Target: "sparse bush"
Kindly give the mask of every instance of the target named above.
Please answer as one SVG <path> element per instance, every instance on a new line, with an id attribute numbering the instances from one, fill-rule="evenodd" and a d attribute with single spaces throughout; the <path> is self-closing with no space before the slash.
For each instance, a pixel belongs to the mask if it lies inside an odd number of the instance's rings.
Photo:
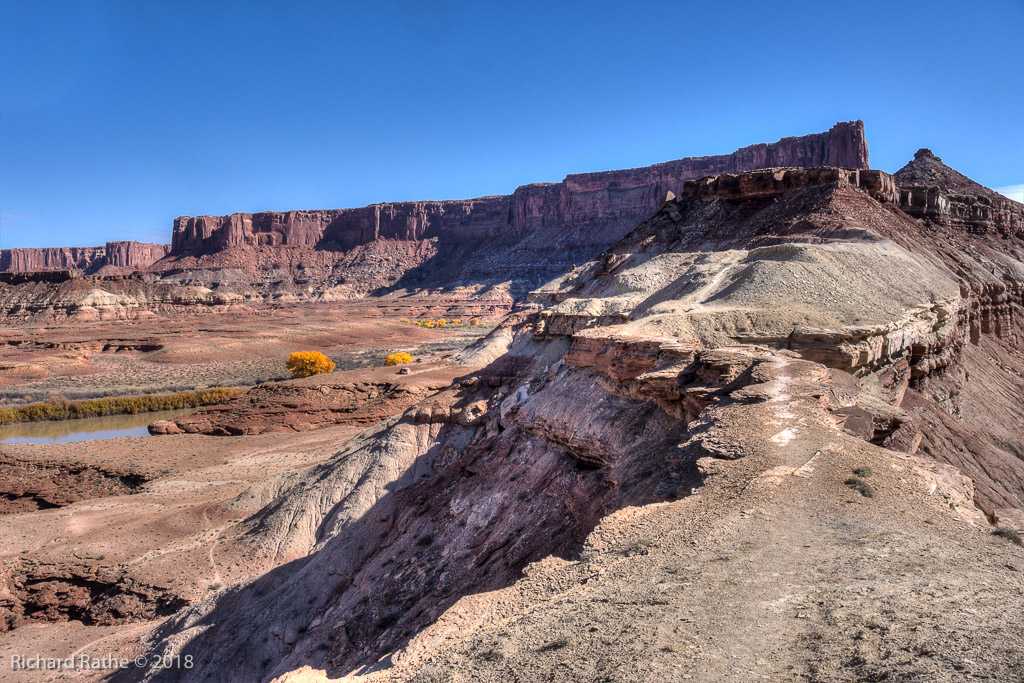
<path id="1" fill-rule="evenodd" d="M 854 469 L 853 472 L 856 476 L 864 478 L 870 476 L 874 473 L 871 468 L 867 466 L 861 466 Z"/>
<path id="2" fill-rule="evenodd" d="M 857 477 L 849 477 L 844 483 L 851 488 L 860 492 L 863 497 L 873 498 L 875 495 L 875 489 L 865 481 Z"/>
<path id="3" fill-rule="evenodd" d="M 330 373 L 334 371 L 335 365 L 327 356 L 320 352 L 316 351 L 305 351 L 303 352 L 295 352 L 290 355 L 286 363 L 286 367 L 291 373 L 294 378 L 308 377 L 314 375 Z"/>
<path id="4" fill-rule="evenodd" d="M 394 366 L 412 362 L 413 358 L 410 354 L 402 352 L 403 353 L 397 353 L 391 354 L 386 357 L 384 362 L 386 366 Z"/>
<path id="5" fill-rule="evenodd" d="M 1024 546 L 1024 540 L 1016 530 L 1005 526 L 997 526 L 991 533 L 996 536 L 1003 538 L 1019 546 Z"/>
<path id="6" fill-rule="evenodd" d="M 404 323 L 408 323 L 407 324 L 411 322 L 410 319 L 406 318 L 402 318 L 400 321 L 400 322 Z"/>
<path id="7" fill-rule="evenodd" d="M 624 550 L 624 554 L 628 556 L 643 555 L 647 554 L 648 550 L 653 544 L 653 540 L 645 537 L 643 538 L 637 539 L 628 544 Z"/>
<path id="8" fill-rule="evenodd" d="M 469 320 L 469 324 L 472 326 L 477 326 L 481 324 L 481 322 L 479 318 L 478 317 L 474 317 Z"/>
<path id="9" fill-rule="evenodd" d="M 540 648 L 540 651 L 546 651 L 562 649 L 568 647 L 572 642 L 571 638 L 566 635 L 562 635 L 544 647 Z"/>

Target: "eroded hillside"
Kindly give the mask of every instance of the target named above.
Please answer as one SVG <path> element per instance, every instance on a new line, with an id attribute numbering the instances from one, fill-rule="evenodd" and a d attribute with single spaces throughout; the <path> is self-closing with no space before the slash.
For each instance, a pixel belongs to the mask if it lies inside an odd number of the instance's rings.
<path id="1" fill-rule="evenodd" d="M 991 518 L 1014 524 L 1024 506 L 1024 462 L 1021 457 L 1023 207 L 964 189 L 902 184 L 882 172 L 821 168 L 769 170 L 688 181 L 658 211 L 604 253 L 538 289 L 527 306 L 463 355 L 462 364 L 493 358 L 486 366 L 352 439 L 330 460 L 249 488 L 225 506 L 238 521 L 224 530 L 224 550 L 260 573 L 191 604 L 143 638 L 151 653 L 191 655 L 195 669 L 123 670 L 115 680 L 319 680 L 352 674 L 371 680 L 649 680 L 653 678 L 956 679 L 969 674 L 1007 680 L 1019 672 L 1024 558 L 1019 548 L 989 534 Z"/>

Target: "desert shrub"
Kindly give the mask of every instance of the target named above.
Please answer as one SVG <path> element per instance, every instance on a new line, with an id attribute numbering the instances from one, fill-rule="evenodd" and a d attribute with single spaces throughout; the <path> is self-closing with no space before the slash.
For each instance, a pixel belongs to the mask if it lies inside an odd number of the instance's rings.
<path id="1" fill-rule="evenodd" d="M 859 492 L 865 497 L 872 498 L 875 496 L 875 489 L 865 481 L 857 477 L 850 477 L 844 482 L 846 485 Z"/>
<path id="2" fill-rule="evenodd" d="M 435 321 L 435 325 L 438 327 L 443 327 L 447 326 L 448 322 L 445 318 L 441 318 Z"/>
<path id="3" fill-rule="evenodd" d="M 462 325 L 464 321 L 460 318 L 455 318 L 457 319 L 452 320 L 452 324 L 457 325 Z"/>
<path id="4" fill-rule="evenodd" d="M 396 353 L 388 355 L 385 359 L 385 365 L 390 366 L 394 366 L 406 363 L 412 362 L 413 358 L 410 354 L 402 352 L 403 353 Z"/>
<path id="5" fill-rule="evenodd" d="M 293 378 L 297 378 L 308 377 L 314 375 L 330 373 L 334 371 L 335 365 L 327 356 L 320 352 L 314 351 L 307 351 L 303 352 L 295 352 L 290 355 L 286 363 L 286 367 L 292 374 Z"/>
<path id="6" fill-rule="evenodd" d="M 1024 540 L 1016 530 L 1005 526 L 997 526 L 992 532 L 993 535 L 1003 538 L 1019 546 L 1024 545 Z"/>
<path id="7" fill-rule="evenodd" d="M 540 652 L 563 649 L 570 646 L 572 642 L 571 638 L 567 635 L 561 635 L 551 642 L 537 650 Z"/>
<path id="8" fill-rule="evenodd" d="M 406 318 L 402 318 L 400 321 L 400 322 L 404 323 L 408 323 L 407 324 L 411 322 L 410 319 Z"/>
<path id="9" fill-rule="evenodd" d="M 473 326 L 477 326 L 481 324 L 481 322 L 479 318 L 478 317 L 474 317 L 469 320 L 469 324 Z"/>
<path id="10" fill-rule="evenodd" d="M 634 540 L 627 545 L 624 550 L 624 554 L 628 556 L 643 555 L 647 554 L 654 541 L 649 538 L 645 537 Z"/>
<path id="11" fill-rule="evenodd" d="M 117 397 L 108 397 L 78 401 L 68 401 L 42 402 L 16 408 L 8 408 L 0 409 L 0 424 L 54 420 L 61 420 L 124 414 L 131 414 L 198 407 L 222 403 L 237 395 L 240 391 L 218 387 L 214 387 L 195 391 L 183 391 L 170 394 Z"/>
<path id="12" fill-rule="evenodd" d="M 853 472 L 856 476 L 861 477 L 865 477 L 872 476 L 873 472 L 871 468 L 867 466 L 861 466 L 854 469 Z"/>

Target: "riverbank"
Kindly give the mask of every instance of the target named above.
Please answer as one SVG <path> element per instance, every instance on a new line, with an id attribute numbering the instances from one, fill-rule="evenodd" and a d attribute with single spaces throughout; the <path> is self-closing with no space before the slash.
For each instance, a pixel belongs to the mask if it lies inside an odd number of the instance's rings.
<path id="1" fill-rule="evenodd" d="M 42 421 L 63 420 L 186 409 L 222 403 L 237 395 L 242 390 L 220 387 L 215 387 L 193 391 L 184 391 L 167 394 L 154 394 L 138 396 L 110 397 L 77 401 L 40 402 L 15 408 L 0 408 L 0 425 Z"/>

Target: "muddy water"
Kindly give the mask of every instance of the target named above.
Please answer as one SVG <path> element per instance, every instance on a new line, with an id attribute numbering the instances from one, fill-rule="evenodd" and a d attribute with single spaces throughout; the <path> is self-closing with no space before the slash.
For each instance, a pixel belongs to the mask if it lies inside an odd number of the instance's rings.
<path id="1" fill-rule="evenodd" d="M 147 425 L 155 421 L 171 419 L 195 412 L 195 408 L 174 410 L 59 421 L 52 421 L 17 424 L 0 427 L 0 443 L 59 443 L 105 439 L 126 436 L 148 436 Z"/>

